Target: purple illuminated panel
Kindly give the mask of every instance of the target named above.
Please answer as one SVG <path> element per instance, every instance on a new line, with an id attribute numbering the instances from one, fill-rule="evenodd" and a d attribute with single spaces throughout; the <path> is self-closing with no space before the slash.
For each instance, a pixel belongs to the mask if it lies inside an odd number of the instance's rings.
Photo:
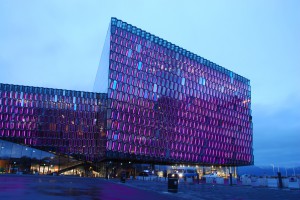
<path id="1" fill-rule="evenodd" d="M 213 63 L 146 32 L 119 20 L 113 18 L 111 24 L 108 96 L 107 129 L 107 140 L 106 149 L 108 158 L 125 159 L 131 159 L 169 163 L 190 163 L 228 165 L 248 165 L 253 163 L 252 140 L 252 129 L 250 84 L 249 80 Z"/>

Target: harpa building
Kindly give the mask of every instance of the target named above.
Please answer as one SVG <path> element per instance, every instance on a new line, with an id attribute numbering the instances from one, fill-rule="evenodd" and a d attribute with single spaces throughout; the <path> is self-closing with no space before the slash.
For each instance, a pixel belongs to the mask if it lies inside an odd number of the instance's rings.
<path id="1" fill-rule="evenodd" d="M 112 18 L 107 34 L 101 58 L 94 85 L 93 92 L 88 92 L 4 84 L 0 84 L 0 139 L 20 144 L 32 148 L 94 162 L 111 161 L 109 160 L 167 164 L 188 164 L 234 166 L 249 165 L 253 164 L 253 135 L 251 109 L 251 89 L 249 80 L 212 62 L 116 18 Z M 2 147 L 0 158 L 4 155 Z"/>

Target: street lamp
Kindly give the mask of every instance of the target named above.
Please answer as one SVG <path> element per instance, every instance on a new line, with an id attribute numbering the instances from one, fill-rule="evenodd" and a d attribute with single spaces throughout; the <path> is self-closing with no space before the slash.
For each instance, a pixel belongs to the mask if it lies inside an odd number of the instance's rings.
<path id="1" fill-rule="evenodd" d="M 273 168 L 273 175 L 275 176 L 274 166 L 275 168 L 274 164 L 271 164 L 271 165 Z"/>
<path id="2" fill-rule="evenodd" d="M 293 167 L 294 176 L 296 176 L 295 172 L 295 168 Z"/>
<path id="3" fill-rule="evenodd" d="M 286 176 L 287 177 L 288 176 L 287 169 L 285 166 Z"/>

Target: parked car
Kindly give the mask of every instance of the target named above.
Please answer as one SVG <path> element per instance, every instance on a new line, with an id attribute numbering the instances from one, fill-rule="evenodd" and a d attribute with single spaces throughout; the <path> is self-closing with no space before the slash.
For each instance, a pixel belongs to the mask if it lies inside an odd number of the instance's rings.
<path id="1" fill-rule="evenodd" d="M 242 181 L 246 179 L 251 178 L 251 175 L 247 174 L 244 174 L 240 176 L 240 181 Z"/>
<path id="2" fill-rule="evenodd" d="M 179 167 L 175 169 L 173 169 L 173 173 L 174 173 L 178 174 L 179 178 L 196 177 L 198 175 L 196 169 L 197 168 L 191 167 Z"/>
<path id="3" fill-rule="evenodd" d="M 140 171 L 139 176 L 145 176 L 143 177 L 147 176 L 148 178 L 149 174 L 150 173 L 145 172 L 141 172 Z"/>
<path id="4" fill-rule="evenodd" d="M 202 177 L 211 178 L 216 178 L 220 176 L 216 173 L 218 172 L 212 172 L 214 173 L 207 174 Z"/>

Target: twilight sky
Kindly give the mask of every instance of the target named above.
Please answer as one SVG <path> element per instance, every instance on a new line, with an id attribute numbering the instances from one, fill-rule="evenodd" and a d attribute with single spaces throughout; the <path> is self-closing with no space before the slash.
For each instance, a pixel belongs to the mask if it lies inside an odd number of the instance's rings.
<path id="1" fill-rule="evenodd" d="M 107 30 L 111 17 L 116 17 L 214 62 L 251 80 L 252 92 L 252 108 L 254 131 L 254 145 L 255 165 L 269 165 L 293 167 L 300 166 L 300 0 L 252 0 L 247 1 L 231 0 L 227 1 L 167 0 L 110 0 L 104 1 L 80 0 L 0 0 L 0 82 L 5 83 L 86 91 L 92 91 L 94 81 Z"/>

